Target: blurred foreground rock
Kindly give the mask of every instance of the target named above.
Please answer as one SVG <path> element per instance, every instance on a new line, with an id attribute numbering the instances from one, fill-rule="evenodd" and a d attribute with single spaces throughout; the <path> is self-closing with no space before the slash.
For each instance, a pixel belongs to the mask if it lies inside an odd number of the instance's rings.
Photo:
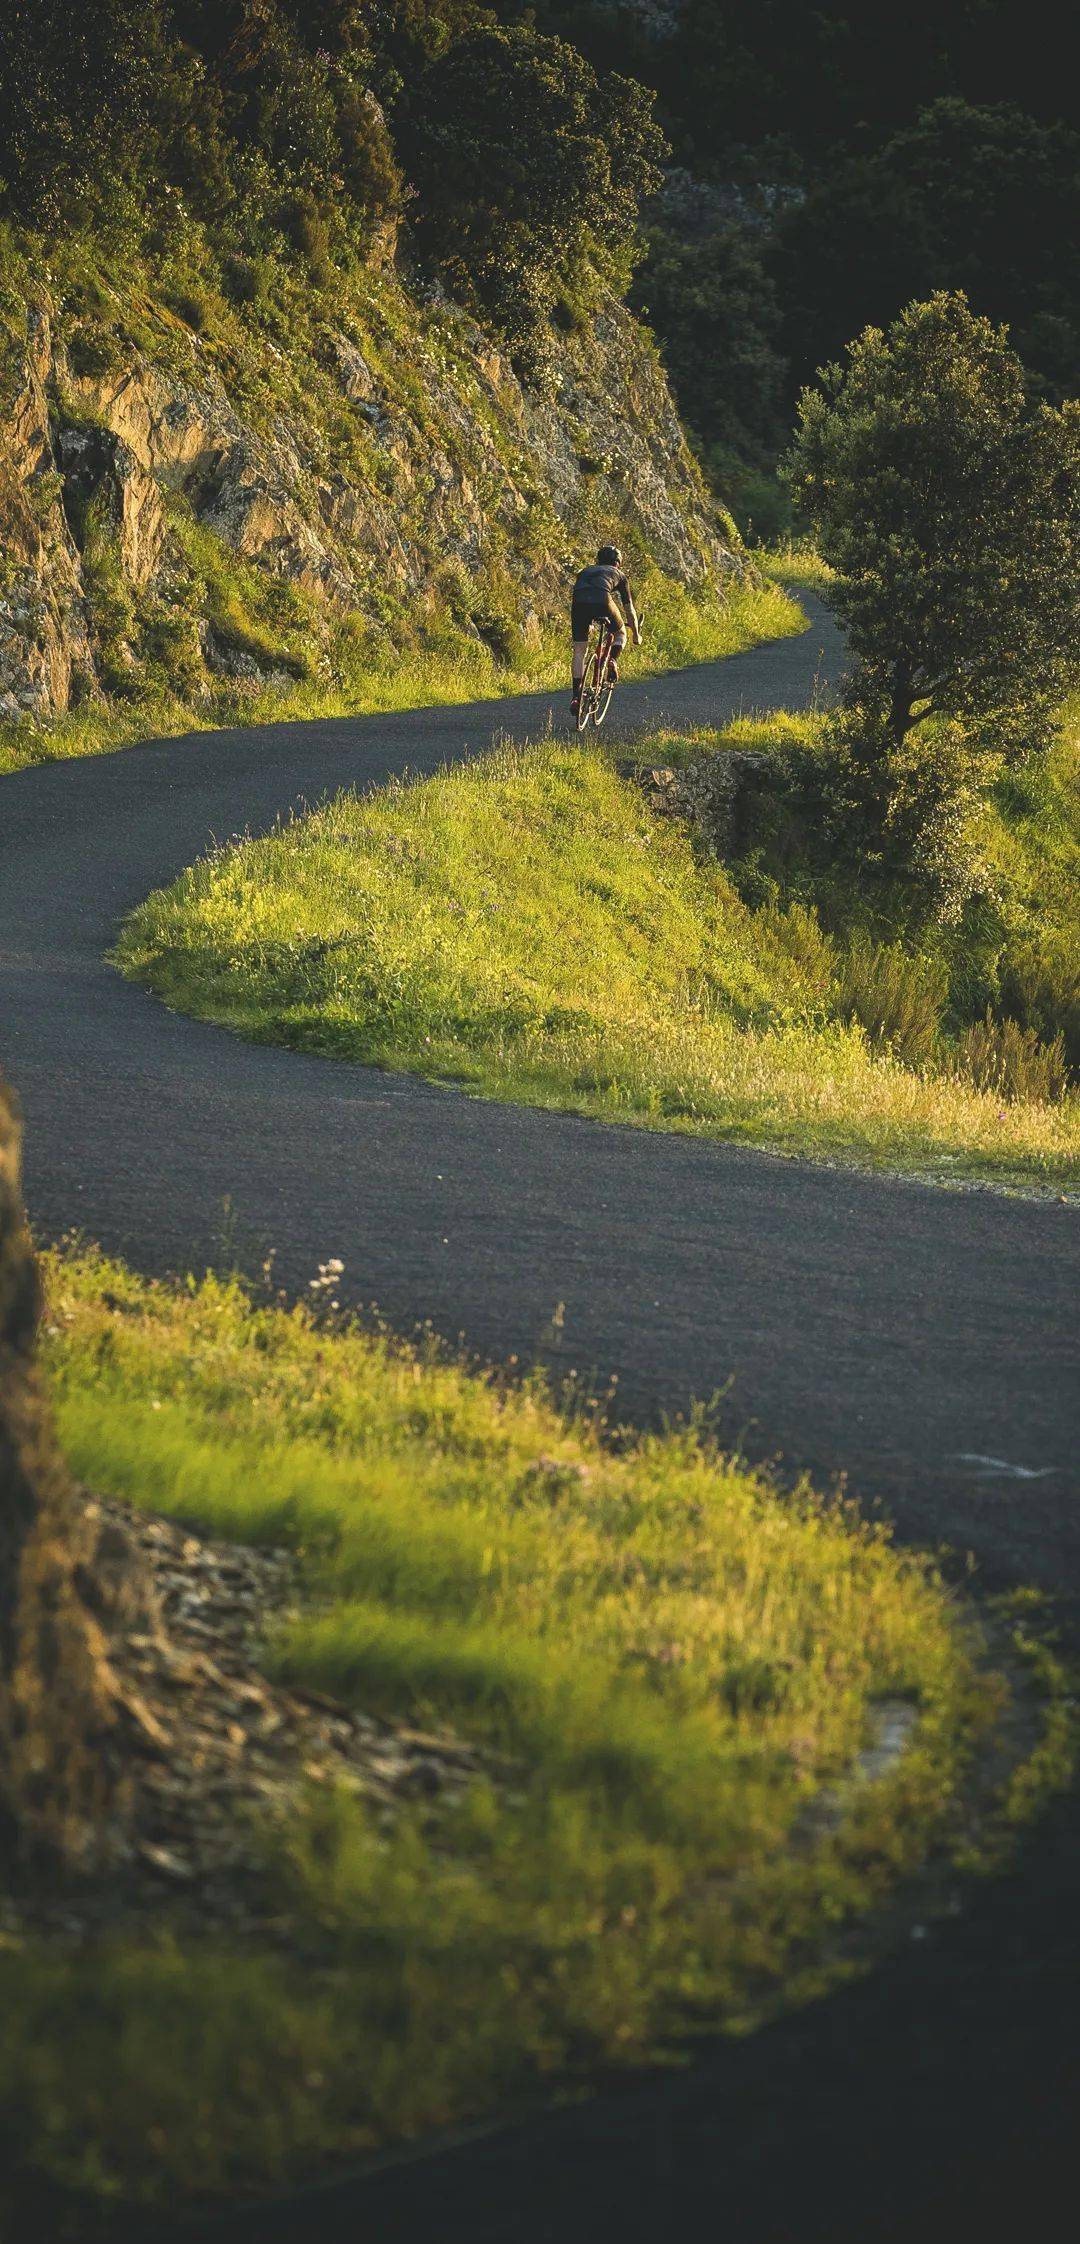
<path id="1" fill-rule="evenodd" d="M 72 1867 L 90 1869 L 124 1853 L 134 1808 L 134 1766 L 147 1712 L 117 1674 L 110 1652 L 124 1630 L 157 1627 L 157 1616 L 148 1575 L 133 1539 L 122 1523 L 104 1519 L 82 1505 L 59 1453 L 34 1352 L 41 1307 L 40 1287 L 20 1197 L 20 1126 L 13 1100 L 0 1085 L 0 1807 L 19 1854 L 49 1853 Z"/>

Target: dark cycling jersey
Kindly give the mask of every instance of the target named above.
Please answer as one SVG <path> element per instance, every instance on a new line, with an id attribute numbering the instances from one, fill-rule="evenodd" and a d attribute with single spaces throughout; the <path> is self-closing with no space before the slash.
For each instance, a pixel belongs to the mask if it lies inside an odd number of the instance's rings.
<path id="1" fill-rule="evenodd" d="M 632 602 L 628 580 L 622 568 L 617 565 L 596 564 L 583 570 L 576 580 L 572 598 L 573 616 L 583 619 L 587 616 L 591 622 L 607 615 L 620 627 L 626 621 Z"/>

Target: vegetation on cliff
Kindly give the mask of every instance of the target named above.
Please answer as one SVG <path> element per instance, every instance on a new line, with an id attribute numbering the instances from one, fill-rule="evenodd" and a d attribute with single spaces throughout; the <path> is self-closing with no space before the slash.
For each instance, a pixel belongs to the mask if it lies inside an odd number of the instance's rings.
<path id="1" fill-rule="evenodd" d="M 190 722 L 501 691 L 559 675 L 568 587 L 587 547 L 614 533 L 626 547 L 662 629 L 657 658 L 721 649 L 756 628 L 793 628 L 794 614 L 764 594 L 688 450 L 654 345 L 619 302 L 637 252 L 639 201 L 656 182 L 661 143 L 641 88 L 596 77 L 561 44 L 464 7 L 451 24 L 436 8 L 285 7 L 128 7 L 126 0 L 48 1 L 0 28 L 0 504 L 6 559 L 0 590 L 0 704 L 10 761 Z M 758 598 L 738 627 L 726 611 L 740 586 Z"/>

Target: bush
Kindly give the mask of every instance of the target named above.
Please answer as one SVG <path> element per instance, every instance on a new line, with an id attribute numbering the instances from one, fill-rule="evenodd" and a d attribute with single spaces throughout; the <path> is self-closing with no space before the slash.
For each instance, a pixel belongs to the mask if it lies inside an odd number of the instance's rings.
<path id="1" fill-rule="evenodd" d="M 237 306 L 257 304 L 265 293 L 266 275 L 263 261 L 229 253 L 222 260 L 222 279 L 223 291 L 231 302 Z"/>
<path id="2" fill-rule="evenodd" d="M 984 1019 L 967 1029 L 958 1040 L 956 1054 L 958 1073 L 978 1088 L 1015 1101 L 1052 1103 L 1063 1098 L 1070 1084 L 1063 1037 L 1059 1034 L 1050 1044 L 1041 1042 L 1035 1031 L 1008 1018 L 998 1022 L 989 1009 Z"/>
<path id="3" fill-rule="evenodd" d="M 1000 975 L 1000 998 L 1012 1016 L 1046 1040 L 1062 1041 L 1071 1074 L 1080 1079 L 1080 934 L 1074 925 L 1037 927 L 1010 941 Z"/>
<path id="4" fill-rule="evenodd" d="M 874 912 L 913 931 L 926 923 L 955 924 L 984 876 L 970 816 L 977 800 L 980 760 L 960 724 L 939 723 L 916 741 L 906 740 L 898 746 L 879 704 L 859 698 L 863 681 L 856 676 L 829 724 L 827 737 L 831 752 L 817 763 L 818 821 L 833 860 L 833 871 L 857 886 Z"/>
<path id="5" fill-rule="evenodd" d="M 837 957 L 835 1010 L 843 1021 L 859 1021 L 874 1046 L 889 1048 L 905 1065 L 918 1066 L 934 1059 L 940 1043 L 941 1017 L 947 994 L 947 971 L 937 957 L 913 953 L 899 943 L 877 943 L 864 935 L 855 935 Z"/>
<path id="6" fill-rule="evenodd" d="M 278 219 L 282 232 L 302 258 L 309 276 L 317 288 L 326 289 L 332 280 L 333 270 L 330 259 L 330 237 L 328 221 L 311 194 L 299 194 L 286 199 L 279 209 Z"/>
<path id="7" fill-rule="evenodd" d="M 171 289 L 165 292 L 164 301 L 176 317 L 198 334 L 205 332 L 208 322 L 208 303 L 205 295 L 185 289 Z"/>

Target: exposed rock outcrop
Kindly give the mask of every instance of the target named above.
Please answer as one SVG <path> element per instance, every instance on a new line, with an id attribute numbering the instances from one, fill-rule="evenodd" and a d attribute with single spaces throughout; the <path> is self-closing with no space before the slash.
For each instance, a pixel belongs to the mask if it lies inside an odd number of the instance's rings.
<path id="1" fill-rule="evenodd" d="M 451 609 L 459 626 L 484 642 L 493 581 L 512 612 L 505 627 L 526 642 L 564 602 L 568 575 L 594 534 L 614 528 L 670 577 L 699 588 L 745 565 L 696 472 L 654 347 L 627 312 L 612 302 L 582 335 L 561 335 L 554 391 L 544 397 L 525 389 L 497 345 L 435 288 L 420 300 L 395 273 L 367 276 L 364 299 L 342 304 L 302 343 L 284 350 L 253 323 L 241 359 L 196 334 L 162 304 L 131 318 L 118 282 L 115 319 L 87 337 L 86 316 L 59 311 L 43 296 L 27 309 L 25 338 L 11 337 L 0 395 L 0 718 L 57 713 L 147 661 L 139 620 L 156 601 L 170 624 L 187 619 L 192 659 L 212 675 L 267 674 L 281 666 L 273 650 L 236 635 L 231 655 L 183 526 L 210 534 L 225 554 L 311 599 L 308 633 L 316 659 L 346 615 L 377 636 L 395 602 L 416 614 Z"/>

